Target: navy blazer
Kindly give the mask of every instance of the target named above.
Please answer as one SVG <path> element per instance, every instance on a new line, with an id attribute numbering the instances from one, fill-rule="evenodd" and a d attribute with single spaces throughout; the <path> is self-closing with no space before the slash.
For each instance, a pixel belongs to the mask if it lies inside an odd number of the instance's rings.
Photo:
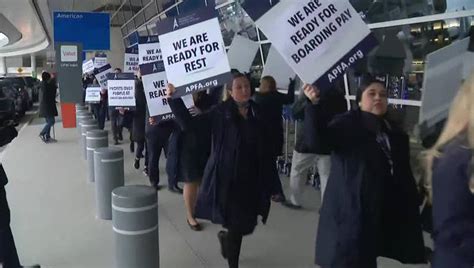
<path id="1" fill-rule="evenodd" d="M 435 243 L 435 252 L 432 267 L 437 268 L 453 267 L 460 268 L 470 268 L 474 267 L 474 195 L 469 188 L 469 184 L 472 174 L 471 157 L 472 159 L 472 151 L 468 145 L 465 135 L 461 135 L 455 139 L 443 148 L 441 157 L 435 160 L 433 167 L 433 221 L 434 229 L 433 236 Z"/>

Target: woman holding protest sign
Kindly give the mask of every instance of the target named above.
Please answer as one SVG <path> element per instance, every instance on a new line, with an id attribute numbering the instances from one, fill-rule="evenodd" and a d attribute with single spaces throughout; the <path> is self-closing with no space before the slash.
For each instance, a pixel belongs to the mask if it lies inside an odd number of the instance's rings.
<path id="1" fill-rule="evenodd" d="M 231 98 L 208 111 L 193 118 L 189 113 L 180 99 L 171 102 L 170 105 L 178 123 L 184 130 L 193 130 L 198 123 L 203 129 L 208 129 L 211 140 L 210 156 L 206 165 L 196 207 L 196 217 L 210 220 L 215 223 L 220 223 L 228 231 L 219 231 L 218 236 L 221 247 L 221 253 L 228 261 L 229 267 L 233 268 L 238 267 L 240 251 L 243 236 L 252 234 L 257 224 L 258 215 L 263 217 L 262 222 L 266 222 L 270 207 L 271 191 L 272 183 L 270 177 L 272 168 L 270 144 L 266 143 L 267 131 L 266 124 L 260 115 L 256 105 L 251 99 L 250 81 L 243 74 L 238 74 L 233 77 L 232 87 L 229 91 Z M 174 85 L 168 84 L 168 96 L 171 97 L 175 91 Z"/>
<path id="2" fill-rule="evenodd" d="M 173 132 L 170 142 L 170 146 L 174 145 L 173 148 L 168 147 L 169 155 L 167 165 L 168 176 L 176 176 L 178 180 L 184 182 L 183 195 L 186 211 L 186 217 L 187 223 L 192 230 L 197 231 L 202 231 L 202 226 L 195 220 L 194 213 L 199 187 L 201 182 L 205 166 L 210 153 L 210 138 L 209 129 L 197 122 L 192 129 L 178 129 Z M 193 117 L 206 112 L 213 106 L 212 99 L 205 91 L 193 93 L 194 106 L 190 110 Z M 175 164 L 175 172 L 171 172 L 171 163 Z"/>
<path id="3" fill-rule="evenodd" d="M 383 82 L 371 76 L 366 76 L 357 93 L 357 101 L 359 109 L 337 116 L 330 122 L 318 116 L 317 106 L 320 96 L 319 90 L 311 85 L 305 85 L 304 92 L 313 105 L 307 105 L 305 113 L 305 140 L 310 146 L 320 137 L 331 147 L 332 154 L 330 175 L 320 213 L 316 245 L 316 263 L 322 267 L 367 268 L 377 267 L 377 257 L 381 256 L 395 259 L 403 263 L 425 263 L 425 251 L 418 207 L 421 201 L 410 166 L 409 155 L 409 139 L 405 133 L 387 120 L 387 109 L 388 105 L 387 90 Z M 319 127 L 327 124 L 327 128 Z"/>

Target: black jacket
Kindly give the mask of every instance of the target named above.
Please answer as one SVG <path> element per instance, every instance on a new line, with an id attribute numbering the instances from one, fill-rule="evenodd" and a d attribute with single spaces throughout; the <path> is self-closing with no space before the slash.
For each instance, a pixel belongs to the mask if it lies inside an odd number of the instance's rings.
<path id="1" fill-rule="evenodd" d="M 182 128 L 173 132 L 173 145 L 171 142 L 169 146 L 176 146 L 177 148 L 170 149 L 168 153 L 174 152 L 173 159 L 176 163 L 178 173 L 176 175 L 178 179 L 183 181 L 194 180 L 197 178 L 201 178 L 208 158 L 209 158 L 211 145 L 210 128 L 202 121 L 205 117 L 198 117 L 192 120 L 189 112 L 182 110 L 180 114 L 181 118 L 187 123 L 181 125 Z M 207 112 L 215 104 L 210 96 L 204 92 L 200 92 L 198 97 L 195 101 L 194 106 L 202 112 Z M 181 99 L 169 99 L 170 107 L 181 108 Z M 170 166 L 170 171 L 172 170 Z"/>
<path id="2" fill-rule="evenodd" d="M 317 117 L 322 119 L 318 122 L 316 122 L 317 126 L 316 132 L 325 132 L 327 127 L 327 122 L 331 121 L 335 115 L 347 112 L 347 104 L 343 93 L 342 93 L 336 89 L 330 89 L 321 92 L 321 97 L 319 102 L 316 106 L 314 112 L 318 113 Z M 311 146 L 305 142 L 304 127 L 304 123 L 300 121 L 300 126 L 297 133 L 298 135 L 296 139 L 295 150 L 300 153 L 322 154 L 327 155 L 331 153 L 331 149 L 327 143 L 322 140 L 317 138 L 320 135 L 311 138 Z M 297 101 L 293 106 L 293 114 L 296 120 L 304 119 L 304 111 L 306 106 L 309 102 L 307 98 L 303 95 Z"/>
<path id="3" fill-rule="evenodd" d="M 251 101 L 250 111 L 258 122 L 258 143 L 255 153 L 258 157 L 258 168 L 254 169 L 256 180 L 250 184 L 244 185 L 247 191 L 254 191 L 259 194 L 254 199 L 246 200 L 244 205 L 238 201 L 247 196 L 245 191 L 240 191 L 241 187 L 231 186 L 241 183 L 243 178 L 236 176 L 239 169 L 238 156 L 241 137 L 241 131 L 238 120 L 241 120 L 237 107 L 233 100 L 229 100 L 216 106 L 208 112 L 195 117 L 191 118 L 182 101 L 169 102 L 177 121 L 184 130 L 188 129 L 192 120 L 198 120 L 201 125 L 209 130 L 212 143 L 211 153 L 205 169 L 196 207 L 196 217 L 210 220 L 215 223 L 220 223 L 227 227 L 228 214 L 235 212 L 228 209 L 251 204 L 252 210 L 238 210 L 242 219 L 255 217 L 261 214 L 265 223 L 270 209 L 271 171 L 272 166 L 270 145 L 266 139 L 266 130 L 265 123 L 258 113 L 256 105 Z M 248 230 L 242 234 L 249 234 L 257 223 L 250 223 L 243 221 L 241 226 L 237 228 L 241 230 Z"/>
<path id="4" fill-rule="evenodd" d="M 290 86 L 287 94 L 283 94 L 277 91 L 275 91 L 264 94 L 257 92 L 254 95 L 254 100 L 259 106 L 262 118 L 267 122 L 269 128 L 270 136 L 268 137 L 269 143 L 273 144 L 274 152 L 273 151 L 274 156 L 281 155 L 283 147 L 284 137 L 284 133 L 282 115 L 282 109 L 284 105 L 292 104 L 294 102 L 295 90 L 294 86 Z"/>
<path id="5" fill-rule="evenodd" d="M 3 165 L 0 164 L 0 188 L 4 186 L 8 183 L 8 178 L 4 170 Z"/>
<path id="6" fill-rule="evenodd" d="M 320 116 L 317 105 L 307 105 L 305 117 L 306 138 L 309 144 L 317 139 L 327 143 L 332 151 L 331 170 L 321 210 L 316 245 L 316 263 L 324 267 L 358 267 L 366 261 L 381 256 L 395 259 L 403 263 L 424 263 L 424 244 L 418 207 L 420 200 L 409 162 L 409 139 L 405 133 L 370 114 L 359 111 L 352 111 L 337 116 L 327 127 L 327 131 L 323 133 L 317 130 L 326 123 Z M 391 149 L 390 154 L 393 164 L 393 176 L 387 155 L 376 140 L 377 130 L 381 130 L 387 135 Z"/>
<path id="7" fill-rule="evenodd" d="M 459 268 L 470 268 L 474 267 L 474 195 L 469 188 L 469 184 L 473 173 L 472 164 L 472 150 L 468 144 L 466 135 L 462 135 L 457 137 L 451 142 L 443 148 L 441 157 L 434 162 L 433 169 L 433 219 L 434 229 L 433 236 L 435 244 L 435 251 L 432 266 L 434 268 L 454 267 Z"/>
<path id="8" fill-rule="evenodd" d="M 49 82 L 43 81 L 41 85 L 41 93 L 39 109 L 39 116 L 42 117 L 54 117 L 58 115 L 58 112 L 56 106 L 56 97 L 57 89 L 56 85 L 52 82 Z"/>
<path id="9" fill-rule="evenodd" d="M 146 98 L 142 81 L 138 80 L 136 82 L 135 99 L 136 97 L 136 107 L 134 112 L 133 125 L 133 130 L 132 137 L 135 142 L 145 141 L 145 127 L 146 123 L 147 105 Z"/>

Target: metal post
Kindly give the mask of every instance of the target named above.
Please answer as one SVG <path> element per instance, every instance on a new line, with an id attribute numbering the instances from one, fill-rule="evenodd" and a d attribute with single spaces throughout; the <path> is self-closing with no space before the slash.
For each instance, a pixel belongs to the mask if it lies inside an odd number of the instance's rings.
<path id="1" fill-rule="evenodd" d="M 115 241 L 115 259 L 117 268 L 133 268 L 137 267 L 144 268 L 159 268 L 159 238 L 157 193 L 153 187 L 136 185 L 122 187 L 115 189 L 112 194 L 112 212 L 113 226 Z"/>
<path id="2" fill-rule="evenodd" d="M 107 220 L 112 219 L 112 191 L 116 188 L 124 185 L 124 157 L 123 149 L 116 147 L 102 147 L 104 148 L 99 148 L 94 151 L 94 175 L 96 182 L 96 198 L 97 218 Z"/>
<path id="3" fill-rule="evenodd" d="M 82 149 L 82 155 L 84 160 L 87 160 L 87 156 L 86 137 L 86 133 L 91 130 L 98 129 L 98 125 L 97 120 L 93 119 L 86 119 L 88 120 L 83 120 L 81 126 L 81 130 L 80 145 Z"/>
<path id="4" fill-rule="evenodd" d="M 99 148 L 106 147 L 108 147 L 108 131 L 104 130 L 91 130 L 86 133 L 86 145 L 87 153 L 88 175 L 88 182 L 93 182 L 95 181 L 94 172 L 95 168 L 94 163 L 94 151 Z"/>

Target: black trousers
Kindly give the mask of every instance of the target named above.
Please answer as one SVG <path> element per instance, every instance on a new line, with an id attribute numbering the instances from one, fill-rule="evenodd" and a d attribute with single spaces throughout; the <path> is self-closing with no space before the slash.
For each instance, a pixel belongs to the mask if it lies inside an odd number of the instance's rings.
<path id="1" fill-rule="evenodd" d="M 238 268 L 239 266 L 239 260 L 243 236 L 240 232 L 231 230 L 228 230 L 225 235 L 224 241 L 225 251 L 226 251 L 229 268 Z"/>
<path id="2" fill-rule="evenodd" d="M 120 139 L 118 138 L 122 136 L 122 126 L 120 121 L 122 120 L 121 117 L 120 112 L 113 107 L 110 107 L 109 110 L 110 119 L 111 123 L 111 127 L 113 135 L 114 140 L 117 141 Z"/>
<path id="3" fill-rule="evenodd" d="M 145 150 L 146 145 L 146 141 L 144 140 L 140 141 L 136 141 L 137 145 L 135 152 L 135 157 L 138 159 L 143 158 L 144 156 L 143 152 L 145 151 L 145 162 L 147 162 L 147 156 L 146 158 L 147 152 Z"/>
<path id="4" fill-rule="evenodd" d="M 4 186 L 0 186 L 0 264 L 3 264 L 3 268 L 16 268 L 20 267 L 19 259 L 15 245 L 13 235 L 10 226 L 10 212 L 6 196 L 6 192 Z"/>
<path id="5" fill-rule="evenodd" d="M 168 141 L 171 134 L 173 130 L 173 125 L 167 124 L 157 124 L 159 125 L 149 126 L 148 124 L 146 131 L 146 140 L 148 156 L 148 171 L 150 182 L 152 186 L 156 186 L 160 183 L 159 166 L 159 162 L 162 150 L 163 150 L 166 157 L 167 151 Z"/>
<path id="6" fill-rule="evenodd" d="M 271 187 L 272 187 L 271 191 L 272 195 L 284 195 L 282 185 L 278 171 L 276 164 L 277 157 L 278 156 L 274 155 L 271 160 L 272 162 L 272 170 L 271 174 L 272 178 L 272 183 Z"/>

